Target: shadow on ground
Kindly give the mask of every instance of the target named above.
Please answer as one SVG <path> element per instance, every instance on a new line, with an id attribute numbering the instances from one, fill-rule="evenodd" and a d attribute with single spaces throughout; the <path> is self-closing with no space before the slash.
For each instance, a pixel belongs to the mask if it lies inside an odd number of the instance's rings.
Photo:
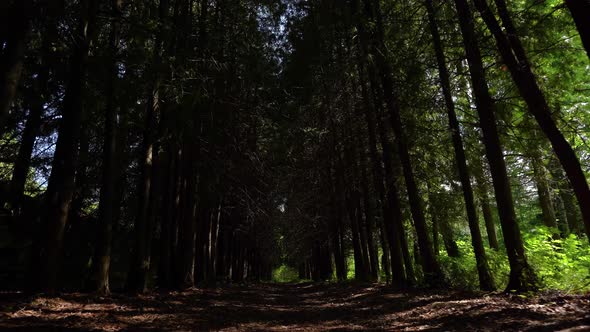
<path id="1" fill-rule="evenodd" d="M 337 330 L 411 330 L 436 331 L 440 330 L 499 331 L 549 331 L 564 330 L 573 331 L 590 330 L 590 296 L 574 296 L 558 294 L 548 294 L 526 299 L 510 295 L 423 291 L 397 292 L 380 285 L 357 285 L 313 284 L 307 283 L 289 285 L 261 284 L 245 287 L 231 286 L 209 289 L 196 289 L 183 292 L 157 293 L 136 297 L 117 295 L 107 298 L 98 298 L 91 295 L 75 293 L 54 297 L 26 297 L 20 294 L 0 294 L 0 329 L 29 331 L 98 330 L 223 330 L 227 331 L 246 330 L 282 331 Z"/>

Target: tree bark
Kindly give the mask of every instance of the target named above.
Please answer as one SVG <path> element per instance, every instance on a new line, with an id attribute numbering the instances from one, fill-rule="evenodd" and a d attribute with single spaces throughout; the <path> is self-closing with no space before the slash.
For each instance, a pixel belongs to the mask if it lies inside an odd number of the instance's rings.
<path id="1" fill-rule="evenodd" d="M 0 41 L 6 44 L 4 52 L 0 54 L 0 135 L 4 132 L 10 109 L 14 99 L 21 76 L 27 43 L 27 36 L 30 30 L 30 22 L 32 7 L 32 0 L 21 0 L 19 1 L 14 1 L 11 7 L 7 9 L 8 13 L 7 18 L 10 32 L 5 36 L 5 40 Z"/>
<path id="2" fill-rule="evenodd" d="M 396 223 L 401 222 L 401 212 L 399 209 L 399 198 L 395 185 L 387 192 L 385 187 L 382 160 L 379 154 L 377 146 L 375 112 L 375 106 L 371 101 L 365 84 L 361 81 L 361 89 L 366 106 L 364 108 L 365 118 L 369 135 L 369 148 L 373 173 L 374 186 L 378 194 L 379 201 L 382 209 L 382 214 L 383 232 L 386 238 L 388 251 L 384 251 L 384 256 L 390 255 L 392 260 L 391 264 L 392 282 L 395 287 L 404 287 L 407 281 L 402 255 L 401 244 L 398 238 L 395 234 L 397 228 Z M 364 77 L 363 73 L 364 63 L 359 64 L 360 77 Z M 383 157 L 387 156 L 384 149 Z M 391 202 L 398 202 L 395 206 Z"/>
<path id="3" fill-rule="evenodd" d="M 110 271 L 111 251 L 113 220 L 114 215 L 116 170 L 117 144 L 117 115 L 118 111 L 115 100 L 115 86 L 118 72 L 117 63 L 117 55 L 119 46 L 120 20 L 122 13 L 123 0 L 114 0 L 111 4 L 112 19 L 111 26 L 109 51 L 110 63 L 108 67 L 109 77 L 106 94 L 107 103 L 105 113 L 105 126 L 103 146 L 103 165 L 101 187 L 99 203 L 99 221 L 98 234 L 93 264 L 97 264 L 96 273 L 96 292 L 103 296 L 110 294 L 109 275 Z"/>
<path id="4" fill-rule="evenodd" d="M 44 105 L 48 96 L 50 73 L 50 59 L 53 55 L 52 44 L 58 37 L 58 33 L 55 18 L 58 17 L 61 8 L 58 3 L 48 6 L 43 13 L 46 17 L 43 21 L 46 26 L 42 37 L 42 41 L 40 61 L 37 71 L 37 76 L 33 84 L 33 90 L 27 98 L 32 100 L 29 106 L 29 113 L 25 127 L 21 137 L 21 141 L 11 180 L 10 188 L 11 196 L 11 208 L 19 213 L 21 200 L 24 194 L 26 182 L 29 173 L 31 160 L 35 142 L 42 124 L 42 118 L 44 114 Z"/>
<path id="5" fill-rule="evenodd" d="M 391 67 L 388 61 L 388 52 L 384 45 L 383 21 L 382 22 L 380 5 L 378 1 L 370 0 L 365 0 L 366 10 L 370 17 L 374 17 L 376 25 L 373 53 L 381 81 L 385 101 L 395 136 L 395 141 L 401 162 L 414 224 L 416 231 L 421 254 L 423 257 L 423 266 L 425 278 L 427 283 L 433 286 L 441 286 L 445 284 L 444 276 L 437 261 L 432 248 L 432 244 L 427 229 L 426 220 L 424 216 L 424 203 L 413 173 L 412 163 L 409 152 L 406 135 L 403 128 L 400 111 L 394 92 Z"/>
<path id="6" fill-rule="evenodd" d="M 553 201 L 551 193 L 551 189 L 549 184 L 547 171 L 539 153 L 536 153 L 532 158 L 533 176 L 536 184 L 539 202 L 542 212 L 542 217 L 544 225 L 551 228 L 557 229 L 556 214 L 553 205 Z M 558 233 L 553 235 L 558 236 Z"/>
<path id="7" fill-rule="evenodd" d="M 75 176 L 77 165 L 81 123 L 84 111 L 82 98 L 84 91 L 84 77 L 86 72 L 88 55 L 94 31 L 98 2 L 94 0 L 82 0 L 81 5 L 77 42 L 70 60 L 70 72 L 67 83 L 62 109 L 62 115 L 52 167 L 45 198 L 46 209 L 42 222 L 47 229 L 44 249 L 42 255 L 42 271 L 39 275 L 41 282 L 41 288 L 50 293 L 54 293 L 58 286 L 58 274 L 63 243 L 64 231 L 72 199 L 75 189 Z"/>
<path id="8" fill-rule="evenodd" d="M 136 242 L 127 282 L 127 287 L 130 292 L 143 293 L 147 290 L 147 280 L 150 267 L 150 258 L 149 254 L 151 238 L 147 236 L 151 234 L 150 223 L 150 198 L 153 174 L 153 161 L 157 158 L 158 152 L 155 148 L 157 129 L 157 118 L 160 111 L 160 95 L 162 56 L 163 45 L 165 36 L 164 23 L 168 15 L 169 5 L 169 0 L 160 0 L 159 7 L 159 21 L 161 25 L 157 35 L 152 56 L 152 76 L 147 97 L 147 108 L 145 116 L 145 126 L 140 151 L 140 167 L 141 171 L 138 186 L 138 210 L 135 221 L 135 234 Z"/>
<path id="9" fill-rule="evenodd" d="M 470 73 L 475 102 L 479 116 L 480 126 L 482 130 L 487 159 L 490 165 L 497 204 L 510 266 L 510 273 L 509 280 L 506 290 L 525 291 L 536 288 L 536 278 L 526 259 L 525 252 L 520 233 L 520 229 L 516 220 L 511 189 L 498 132 L 494 111 L 494 102 L 489 92 L 481 56 L 475 34 L 472 13 L 466 0 L 455 0 L 458 17 Z"/>
<path id="10" fill-rule="evenodd" d="M 497 238 L 496 229 L 489 198 L 488 191 L 488 186 L 487 182 L 484 178 L 483 171 L 483 167 L 481 159 L 478 155 L 477 157 L 474 172 L 482 213 L 484 220 L 486 231 L 488 238 L 488 242 L 491 249 L 498 250 L 499 248 L 499 244 Z"/>
<path id="11" fill-rule="evenodd" d="M 566 4 L 571 14 L 581 38 L 584 47 L 589 58 L 590 58 L 590 0 L 565 0 L 565 4 Z"/>
<path id="12" fill-rule="evenodd" d="M 438 67 L 440 79 L 449 121 L 449 127 L 453 144 L 463 195 L 472 242 L 477 264 L 480 286 L 481 290 L 494 290 L 495 286 L 487 261 L 474 200 L 474 196 L 461 135 L 461 131 L 455 109 L 455 105 L 452 96 L 449 74 L 446 64 L 443 47 L 436 22 L 435 12 L 432 4 L 432 0 L 425 0 L 429 21 Z"/>
<path id="13" fill-rule="evenodd" d="M 179 273 L 179 285 L 180 289 L 185 289 L 194 286 L 195 279 L 194 270 L 196 254 L 196 241 L 195 237 L 196 231 L 197 205 L 197 175 L 193 173 L 195 164 L 193 161 L 193 156 L 194 151 L 191 151 L 190 144 L 185 144 L 182 161 L 183 165 L 182 178 L 182 193 L 184 204 L 180 207 L 184 210 L 180 220 L 179 237 L 179 253 L 180 258 Z"/>
<path id="14" fill-rule="evenodd" d="M 365 240 L 361 241 L 367 252 L 366 256 L 368 260 L 368 265 L 370 269 L 370 275 L 372 280 L 377 280 L 379 273 L 379 266 L 376 247 L 374 241 L 374 230 L 375 220 L 373 208 L 373 203 L 369 186 L 369 175 L 367 172 L 367 159 L 365 153 L 360 152 L 359 157 L 361 161 L 360 163 L 361 173 L 361 185 L 363 193 L 363 205 L 365 217 L 365 227 L 361 234 Z M 360 148 L 364 149 L 365 143 L 363 138 L 362 140 L 363 135 L 359 128 L 357 136 L 362 139 L 359 142 Z"/>
<path id="15" fill-rule="evenodd" d="M 549 165 L 549 170 L 553 178 L 557 183 L 559 198 L 563 206 L 562 211 L 560 211 L 560 215 L 565 215 L 565 218 L 561 217 L 562 221 L 567 224 L 568 232 L 574 233 L 579 235 L 583 233 L 583 225 L 579 217 L 579 208 L 575 203 L 575 199 L 570 185 L 564 174 L 562 168 L 556 159 L 552 159 Z"/>

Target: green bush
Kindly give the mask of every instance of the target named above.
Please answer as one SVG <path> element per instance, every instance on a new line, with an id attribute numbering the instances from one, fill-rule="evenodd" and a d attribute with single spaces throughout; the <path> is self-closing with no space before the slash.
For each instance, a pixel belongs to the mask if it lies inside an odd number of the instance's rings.
<path id="1" fill-rule="evenodd" d="M 542 290 L 561 290 L 571 292 L 583 292 L 590 291 L 590 250 L 585 237 L 579 237 L 572 234 L 565 238 L 556 239 L 551 236 L 556 231 L 543 226 L 539 226 L 522 232 L 526 255 L 529 263 L 538 276 Z M 469 238 L 456 239 L 462 256 L 456 258 L 452 258 L 441 252 L 440 259 L 444 271 L 447 275 L 452 287 L 464 289 L 478 289 L 478 278 L 475 259 Z M 486 252 L 491 272 L 499 289 L 503 289 L 508 282 L 509 266 L 505 248 L 501 247 L 498 251 L 487 248 Z"/>
<path id="2" fill-rule="evenodd" d="M 585 237 L 581 237 L 571 234 L 565 238 L 553 238 L 554 230 L 542 226 L 530 230 L 523 235 L 528 260 L 530 264 L 536 272 L 542 284 L 542 287 L 546 289 L 554 289 L 575 292 L 586 291 L 590 291 L 590 250 Z"/>
<path id="3" fill-rule="evenodd" d="M 299 281 L 299 277 L 297 269 L 294 268 L 284 264 L 274 270 L 272 274 L 272 281 L 278 283 L 290 283 Z"/>

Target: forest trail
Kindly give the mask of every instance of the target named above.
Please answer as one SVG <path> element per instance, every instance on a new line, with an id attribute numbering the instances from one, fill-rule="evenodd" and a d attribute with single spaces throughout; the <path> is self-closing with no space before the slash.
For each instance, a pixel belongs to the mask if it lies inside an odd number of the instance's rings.
<path id="1" fill-rule="evenodd" d="M 196 289 L 183 292 L 159 293 L 136 297 L 114 295 L 110 298 L 98 298 L 85 294 L 67 294 L 53 298 L 38 296 L 28 298 L 17 294 L 2 294 L 0 298 L 0 329 L 31 331 L 78 330 L 197 330 L 254 331 L 374 330 L 411 330 L 436 331 L 440 330 L 489 331 L 575 331 L 590 330 L 590 296 L 572 296 L 560 294 L 549 294 L 527 299 L 510 295 L 422 291 L 396 292 L 383 286 L 369 286 L 302 283 L 304 284 L 262 284 L 243 286 L 225 286 L 213 289 Z"/>

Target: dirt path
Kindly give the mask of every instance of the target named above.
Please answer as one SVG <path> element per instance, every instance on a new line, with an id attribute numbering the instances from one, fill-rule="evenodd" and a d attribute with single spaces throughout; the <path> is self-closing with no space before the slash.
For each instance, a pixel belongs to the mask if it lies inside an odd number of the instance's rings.
<path id="1" fill-rule="evenodd" d="M 519 331 L 590 330 L 590 296 L 545 295 L 530 299 L 525 299 L 515 296 L 415 291 L 408 293 L 394 292 L 382 286 L 327 285 L 315 284 L 278 285 L 263 284 L 245 287 L 227 286 L 221 288 L 173 293 L 156 293 L 138 298 L 116 295 L 108 299 L 81 294 L 69 294 L 51 298 L 39 296 L 29 299 L 17 294 L 0 294 L 0 328 L 26 331 L 85 330 L 162 330 L 285 331 L 330 330 L 406 330 Z"/>

